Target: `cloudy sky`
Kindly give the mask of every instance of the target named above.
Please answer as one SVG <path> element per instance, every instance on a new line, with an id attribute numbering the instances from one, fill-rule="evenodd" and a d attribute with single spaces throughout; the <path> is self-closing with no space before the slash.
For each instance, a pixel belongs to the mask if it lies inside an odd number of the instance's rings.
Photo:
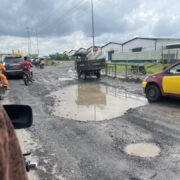
<path id="1" fill-rule="evenodd" d="M 36 30 L 38 34 L 39 40 L 40 54 L 44 55 L 56 52 L 62 52 L 65 50 L 77 49 L 81 47 L 89 47 L 92 43 L 91 18 L 91 0 L 18 0 L 14 1 L 10 0 L 0 0 L 0 52 L 5 52 L 10 51 L 13 49 L 24 49 L 27 53 L 27 27 L 30 27 L 31 41 L 31 53 L 37 53 L 36 42 Z M 95 41 L 97 45 L 102 45 L 112 41 L 121 43 L 134 37 L 140 36 L 143 37 L 176 37 L 180 38 L 180 13 L 179 9 L 180 5 L 180 0 L 102 0 L 94 0 L 95 35 Z"/>

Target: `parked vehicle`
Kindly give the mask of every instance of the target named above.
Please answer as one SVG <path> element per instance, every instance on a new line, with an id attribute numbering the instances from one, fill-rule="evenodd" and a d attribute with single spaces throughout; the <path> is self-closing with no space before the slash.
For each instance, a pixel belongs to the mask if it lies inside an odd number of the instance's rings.
<path id="1" fill-rule="evenodd" d="M 39 59 L 34 59 L 32 63 L 35 67 L 38 67 L 39 65 Z"/>
<path id="2" fill-rule="evenodd" d="M 142 83 L 142 86 L 146 95 L 147 99 L 152 102 L 154 102 L 160 100 L 162 96 L 171 96 L 180 97 L 180 62 L 177 63 L 169 67 L 163 71 L 159 73 L 152 75 L 146 78 L 145 79 Z"/>
<path id="3" fill-rule="evenodd" d="M 6 74 L 4 75 L 11 75 L 15 76 L 19 75 L 22 76 L 21 63 L 23 62 L 23 58 L 20 56 L 5 56 L 3 60 L 2 59 L 2 64 L 5 66 L 6 70 L 4 73 Z"/>
<path id="4" fill-rule="evenodd" d="M 83 52 L 77 52 L 79 53 L 75 53 L 74 55 L 76 58 L 75 64 L 75 68 L 77 72 L 78 76 L 78 78 L 83 78 L 84 80 L 88 77 L 86 76 L 96 76 L 98 80 L 100 77 L 101 76 L 100 71 L 105 68 L 105 59 L 103 58 L 104 59 L 93 60 L 89 60 L 87 57 L 87 53 Z"/>

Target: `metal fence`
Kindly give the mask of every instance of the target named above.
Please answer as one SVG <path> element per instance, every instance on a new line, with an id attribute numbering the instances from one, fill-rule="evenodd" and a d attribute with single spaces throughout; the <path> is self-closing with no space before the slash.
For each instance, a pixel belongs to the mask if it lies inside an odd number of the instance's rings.
<path id="1" fill-rule="evenodd" d="M 144 79 L 146 75 L 146 70 L 144 66 L 137 65 L 123 64 L 106 64 L 106 66 L 104 70 L 102 71 L 102 75 L 104 75 L 110 77 L 122 79 L 127 80 L 127 81 L 130 80 L 140 81 Z"/>

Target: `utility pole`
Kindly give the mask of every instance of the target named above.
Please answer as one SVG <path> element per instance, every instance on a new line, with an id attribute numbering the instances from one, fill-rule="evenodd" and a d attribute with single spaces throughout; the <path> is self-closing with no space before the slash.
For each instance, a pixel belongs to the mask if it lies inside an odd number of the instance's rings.
<path id="1" fill-rule="evenodd" d="M 39 42 L 37 30 L 36 29 L 36 34 L 37 46 L 37 52 L 39 58 Z"/>
<path id="2" fill-rule="evenodd" d="M 28 27 L 26 28 L 27 32 L 28 44 L 28 55 L 30 55 L 31 51 L 31 45 L 30 32 L 30 28 Z"/>
<path id="3" fill-rule="evenodd" d="M 93 4 L 93 0 L 91 0 L 91 9 L 92 13 L 91 11 L 92 17 L 92 30 L 93 44 L 93 53 L 94 51 L 95 44 L 94 31 L 94 11 Z"/>

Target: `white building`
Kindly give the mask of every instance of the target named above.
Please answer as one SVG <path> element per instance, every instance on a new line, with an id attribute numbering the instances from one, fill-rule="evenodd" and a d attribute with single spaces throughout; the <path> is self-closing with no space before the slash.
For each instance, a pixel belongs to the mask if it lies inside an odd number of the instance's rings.
<path id="1" fill-rule="evenodd" d="M 87 52 L 87 49 L 83 48 L 79 48 L 76 52 L 77 52 L 81 53 L 82 51 L 82 53 Z"/>
<path id="2" fill-rule="evenodd" d="M 144 38 L 136 37 L 122 44 L 122 50 L 118 52 L 114 52 L 114 54 L 112 54 L 112 61 L 117 61 L 124 62 L 128 61 L 131 62 L 139 61 L 137 62 L 143 61 L 141 62 L 148 61 L 152 61 L 150 62 L 158 61 L 166 57 L 166 59 L 172 58 L 177 59 L 178 59 L 178 52 L 177 50 L 178 46 L 174 46 L 180 44 L 180 39 L 170 38 Z"/>
<path id="3" fill-rule="evenodd" d="M 68 54 L 70 55 L 68 56 L 73 56 L 74 55 L 76 51 L 72 49 L 73 50 L 70 50 Z"/>
<path id="4" fill-rule="evenodd" d="M 171 44 L 180 43 L 180 39 L 170 38 L 143 38 L 137 37 L 123 43 L 122 46 L 122 52 L 137 52 L 152 51 L 156 51 L 161 50 L 169 44 Z"/>
<path id="5" fill-rule="evenodd" d="M 68 53 L 69 52 L 65 51 L 62 53 L 68 55 Z"/>
<path id="6" fill-rule="evenodd" d="M 110 60 L 111 61 L 112 60 L 112 56 L 114 53 L 122 51 L 122 44 L 114 42 L 110 42 L 101 47 L 102 54 L 103 54 L 106 59 L 106 60 Z"/>

